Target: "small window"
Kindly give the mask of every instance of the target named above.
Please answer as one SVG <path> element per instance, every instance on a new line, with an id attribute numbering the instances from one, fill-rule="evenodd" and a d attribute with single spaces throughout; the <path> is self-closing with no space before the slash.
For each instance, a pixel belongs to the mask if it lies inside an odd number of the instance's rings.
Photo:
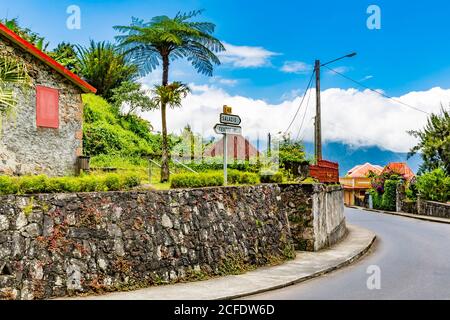
<path id="1" fill-rule="evenodd" d="M 49 128 L 53 128 L 55 129 L 59 128 L 59 91 L 55 89 L 50 88 L 41 86 L 36 86 L 36 123 L 37 127 Z"/>

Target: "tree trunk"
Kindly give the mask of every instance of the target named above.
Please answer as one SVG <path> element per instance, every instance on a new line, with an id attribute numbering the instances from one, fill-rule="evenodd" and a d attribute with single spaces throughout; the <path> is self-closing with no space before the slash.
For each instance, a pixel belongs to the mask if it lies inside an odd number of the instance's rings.
<path id="1" fill-rule="evenodd" d="M 168 182 L 170 178 L 169 163 L 169 157 L 167 127 L 167 122 L 166 118 L 167 112 L 167 106 L 163 101 L 161 105 L 162 125 L 162 147 L 161 182 Z M 168 55 L 163 56 L 163 77 L 162 86 L 168 86 L 169 68 L 170 63 Z"/>

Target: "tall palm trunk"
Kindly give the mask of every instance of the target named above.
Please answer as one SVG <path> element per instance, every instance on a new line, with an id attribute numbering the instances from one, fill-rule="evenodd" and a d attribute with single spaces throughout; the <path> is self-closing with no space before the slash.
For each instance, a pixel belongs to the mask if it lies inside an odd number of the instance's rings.
<path id="1" fill-rule="evenodd" d="M 168 182 L 170 178 L 169 163 L 168 137 L 167 132 L 167 122 L 166 118 L 167 112 L 167 106 L 164 100 L 161 104 L 162 126 L 162 154 L 161 177 L 161 182 Z M 170 64 L 168 55 L 163 55 L 163 78 L 162 85 L 167 86 L 169 81 L 168 76 L 169 78 L 169 66 Z"/>

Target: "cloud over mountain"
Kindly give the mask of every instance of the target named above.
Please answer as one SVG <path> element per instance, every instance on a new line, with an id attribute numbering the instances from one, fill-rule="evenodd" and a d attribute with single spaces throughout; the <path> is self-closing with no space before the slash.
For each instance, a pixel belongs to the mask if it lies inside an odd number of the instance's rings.
<path id="1" fill-rule="evenodd" d="M 416 111 L 394 101 L 385 98 L 369 90 L 362 91 L 355 89 L 342 89 L 335 88 L 322 91 L 323 115 L 323 137 L 326 142 L 340 142 L 357 147 L 374 146 L 396 152 L 407 152 L 416 142 L 415 138 L 408 135 L 406 131 L 421 128 L 426 124 L 427 115 Z M 188 123 L 195 131 L 201 133 L 205 136 L 214 136 L 213 127 L 218 121 L 219 115 L 224 104 L 232 106 L 234 112 L 242 117 L 244 134 L 251 138 L 264 137 L 270 132 L 275 134 L 286 130 L 300 103 L 301 97 L 286 100 L 278 104 L 271 104 L 264 101 L 241 96 L 231 95 L 224 90 L 215 86 L 205 85 L 200 86 L 192 84 L 193 92 L 184 100 L 182 109 L 169 110 L 168 119 L 168 126 L 171 132 L 178 132 Z M 430 112 L 439 112 L 441 104 L 448 106 L 450 99 L 450 89 L 434 88 L 427 91 L 411 92 L 395 99 Z M 305 103 L 291 129 L 291 136 L 296 138 L 304 117 L 304 126 L 299 136 L 309 142 L 313 141 L 313 118 L 315 113 L 314 90 L 310 90 L 311 97 L 308 110 Z M 149 119 L 158 131 L 161 126 L 159 109 L 142 115 L 145 119 Z"/>

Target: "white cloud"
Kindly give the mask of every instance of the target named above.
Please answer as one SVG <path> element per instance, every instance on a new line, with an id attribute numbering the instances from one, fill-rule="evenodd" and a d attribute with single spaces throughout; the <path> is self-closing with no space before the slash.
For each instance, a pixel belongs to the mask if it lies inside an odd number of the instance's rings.
<path id="1" fill-rule="evenodd" d="M 227 50 L 218 54 L 218 55 L 222 63 L 226 64 L 230 64 L 234 67 L 241 68 L 253 68 L 265 66 L 270 65 L 270 58 L 279 54 L 268 50 L 262 47 L 246 46 L 238 46 L 223 42 L 226 49 Z"/>
<path id="2" fill-rule="evenodd" d="M 374 145 L 397 152 L 407 152 L 416 142 L 415 138 L 408 135 L 405 131 L 421 128 L 426 124 L 427 115 L 382 97 L 375 93 L 368 90 L 364 91 L 353 89 L 329 89 L 322 92 L 323 114 L 323 138 L 327 141 L 337 141 L 353 145 L 357 147 Z M 202 133 L 206 137 L 214 135 L 213 126 L 218 122 L 220 113 L 224 104 L 233 106 L 234 113 L 241 115 L 244 135 L 254 138 L 258 135 L 264 136 L 269 132 L 276 133 L 286 130 L 300 102 L 301 97 L 285 101 L 279 104 L 270 104 L 264 101 L 241 96 L 232 96 L 222 89 L 206 85 L 191 85 L 193 92 L 183 101 L 183 109 L 168 110 L 168 126 L 171 132 L 180 132 L 186 124 L 190 124 L 196 132 Z M 450 101 L 450 89 L 433 88 L 427 91 L 411 92 L 398 98 L 402 102 L 424 109 L 429 112 L 439 112 L 441 103 L 446 104 Z M 305 119 L 305 141 L 313 141 L 312 119 L 315 108 L 314 99 L 312 97 Z M 159 111 L 154 111 L 143 115 L 160 131 L 161 123 Z M 292 129 L 294 137 L 296 136 L 304 113 L 302 109 Z M 312 89 L 311 94 L 316 94 Z"/>
<path id="3" fill-rule="evenodd" d="M 372 75 L 368 75 L 366 76 L 359 81 L 363 82 L 369 80 L 375 77 Z"/>
<path id="4" fill-rule="evenodd" d="M 227 86 L 233 87 L 239 83 L 239 80 L 235 79 L 229 79 L 223 78 L 219 76 L 217 76 L 210 79 L 210 83 L 216 83 L 221 84 Z"/>
<path id="5" fill-rule="evenodd" d="M 297 61 L 286 61 L 280 70 L 286 73 L 291 73 L 302 74 L 310 71 L 312 68 L 311 66 L 303 62 Z"/>

